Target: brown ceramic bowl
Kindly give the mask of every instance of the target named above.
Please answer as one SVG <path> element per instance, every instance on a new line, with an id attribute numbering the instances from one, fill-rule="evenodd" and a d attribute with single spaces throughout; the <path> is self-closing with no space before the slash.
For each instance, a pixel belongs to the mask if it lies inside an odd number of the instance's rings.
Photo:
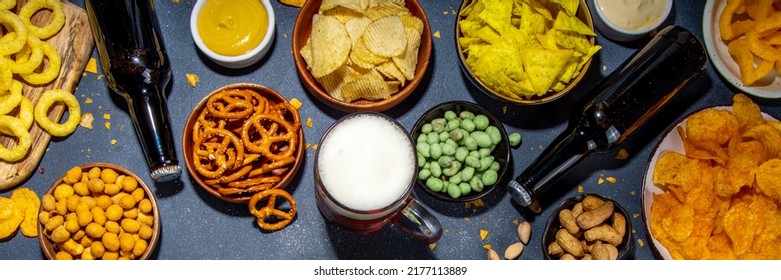
<path id="1" fill-rule="evenodd" d="M 304 4 L 299 13 L 293 29 L 292 50 L 298 74 L 302 82 L 312 95 L 322 102 L 335 109 L 346 112 L 353 112 L 370 111 L 379 112 L 387 110 L 400 103 L 409 96 L 421 82 L 426 72 L 431 54 L 432 42 L 429 21 L 423 8 L 417 0 L 406 0 L 406 6 L 413 15 L 421 19 L 424 24 L 414 79 L 408 82 L 388 99 L 376 101 L 358 100 L 351 102 L 343 102 L 332 97 L 315 79 L 307 68 L 306 63 L 300 53 L 300 49 L 306 44 L 311 32 L 313 14 L 318 13 L 322 0 L 309 0 Z"/>
<path id="2" fill-rule="evenodd" d="M 236 203 L 247 203 L 251 197 L 256 191 L 245 192 L 233 194 L 224 194 L 218 191 L 220 188 L 226 185 L 212 182 L 200 174 L 196 168 L 194 152 L 194 141 L 193 134 L 195 126 L 210 97 L 222 91 L 236 89 L 246 89 L 251 90 L 266 98 L 269 102 L 270 106 L 281 103 L 288 103 L 287 99 L 277 92 L 261 85 L 246 83 L 236 83 L 224 86 L 213 91 L 202 99 L 195 107 L 188 118 L 184 128 L 182 141 L 185 164 L 192 179 L 198 183 L 198 185 L 211 194 L 225 201 Z M 272 183 L 273 188 L 283 189 L 287 187 L 299 169 L 302 159 L 304 147 L 304 137 L 302 125 L 301 123 L 297 131 L 297 141 L 295 144 L 295 150 L 292 155 L 295 159 L 292 163 L 285 165 L 285 167 L 276 170 L 273 175 L 281 177 L 280 181 Z M 257 170 L 261 164 L 268 163 L 266 158 L 262 156 L 253 163 L 254 167 L 250 170 Z M 292 121 L 292 118 L 297 118 L 300 124 L 300 117 L 297 110 L 294 110 L 286 116 L 286 120 Z M 238 137 L 238 141 L 242 142 L 240 134 L 233 133 Z M 242 177 L 237 180 L 247 179 Z M 264 175 L 271 175 L 269 172 Z M 289 114 L 295 114 L 293 117 Z"/>
<path id="3" fill-rule="evenodd" d="M 495 99 L 520 105 L 535 105 L 547 103 L 555 100 L 565 95 L 578 85 L 587 71 L 593 58 L 588 60 L 583 66 L 578 75 L 573 77 L 566 87 L 562 90 L 557 92 L 549 92 L 542 96 L 535 96 L 529 99 L 516 96 L 509 96 L 498 92 L 492 89 L 485 83 L 476 77 L 472 71 L 466 64 L 467 55 L 465 49 L 462 49 L 459 39 L 463 36 L 461 30 L 459 22 L 464 17 L 460 15 L 462 10 L 475 0 L 464 0 L 459 9 L 458 15 L 458 20 L 455 26 L 455 42 L 459 55 L 461 68 L 465 75 L 472 84 L 485 94 Z M 576 16 L 588 26 L 593 32 L 594 28 L 590 12 L 584 0 L 580 0 L 578 10 Z M 594 44 L 594 36 L 590 36 L 589 41 Z"/>
<path id="4" fill-rule="evenodd" d="M 159 209 L 154 194 L 146 183 L 139 177 L 131 171 L 121 166 L 115 164 L 102 162 L 86 163 L 80 166 L 84 173 L 95 167 L 103 169 L 108 168 L 115 170 L 118 174 L 128 176 L 134 178 L 138 183 L 138 188 L 144 189 L 145 197 L 151 201 L 154 223 L 152 227 L 153 233 L 151 237 L 148 241 L 147 249 L 138 259 L 144 260 L 148 259 L 154 250 L 158 242 L 160 233 L 160 218 Z M 48 238 L 49 232 L 47 232 L 42 224 L 38 222 L 38 240 L 41 248 L 46 258 L 53 261 L 58 250 L 58 245 L 54 243 Z M 62 183 L 66 174 L 62 174 L 47 190 L 46 194 L 54 194 L 55 188 Z M 39 212 L 44 212 L 43 207 L 40 207 Z"/>

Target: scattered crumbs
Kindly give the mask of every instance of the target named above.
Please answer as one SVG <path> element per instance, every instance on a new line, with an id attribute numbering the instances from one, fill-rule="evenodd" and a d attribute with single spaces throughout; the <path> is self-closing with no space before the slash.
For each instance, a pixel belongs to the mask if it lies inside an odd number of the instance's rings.
<path id="1" fill-rule="evenodd" d="M 178 3 L 176 4 L 180 3 L 180 0 L 172 0 L 173 3 Z"/>
<path id="2" fill-rule="evenodd" d="M 541 144 L 537 147 L 539 147 L 539 149 L 543 149 L 544 148 Z"/>
<path id="3" fill-rule="evenodd" d="M 607 66 L 603 65 L 602 67 L 602 71 L 606 71 L 607 70 Z"/>
<path id="4" fill-rule="evenodd" d="M 45 168 L 41 167 L 38 169 L 38 171 L 40 174 L 44 174 L 45 172 Z"/>
<path id="5" fill-rule="evenodd" d="M 584 191 L 584 187 L 582 185 L 578 185 L 578 193 L 583 193 Z"/>
<path id="6" fill-rule="evenodd" d="M 634 213 L 633 216 L 633 218 L 637 219 L 640 215 L 636 213 Z"/>
<path id="7" fill-rule="evenodd" d="M 453 9 L 451 9 L 450 12 L 453 16 L 454 15 L 456 14 L 456 11 Z"/>
<path id="8" fill-rule="evenodd" d="M 89 112 L 86 112 L 82 114 L 80 120 L 79 125 L 85 128 L 92 130 L 93 128 L 93 123 L 94 119 L 93 115 Z"/>
<path id="9" fill-rule="evenodd" d="M 507 110 L 507 106 L 505 105 L 501 107 L 503 115 L 504 114 L 505 114 Z"/>
<path id="10" fill-rule="evenodd" d="M 470 220 L 470 218 L 468 217 L 464 217 L 464 221 L 469 222 Z"/>
<path id="11" fill-rule="evenodd" d="M 313 145 L 312 146 L 312 150 L 315 151 L 317 150 L 318 146 L 317 144 Z"/>
<path id="12" fill-rule="evenodd" d="M 102 105 L 99 105 L 98 108 L 100 110 L 102 110 Z"/>
<path id="13" fill-rule="evenodd" d="M 305 146 L 305 150 L 309 149 L 309 148 L 311 145 L 312 144 L 306 143 Z"/>
<path id="14" fill-rule="evenodd" d="M 638 238 L 637 241 L 638 244 L 640 248 L 644 247 L 645 243 L 643 240 Z"/>
<path id="15" fill-rule="evenodd" d="M 488 231 L 483 229 L 480 229 L 479 233 L 480 235 L 481 240 L 485 240 L 488 235 Z"/>
<path id="16" fill-rule="evenodd" d="M 432 35 L 436 38 L 440 38 L 441 36 L 441 35 L 440 31 L 437 31 Z"/>
<path id="17" fill-rule="evenodd" d="M 617 153 L 614 158 L 618 160 L 624 160 L 628 158 L 629 154 L 627 150 L 622 148 Z"/>
<path id="18" fill-rule="evenodd" d="M 513 224 L 518 225 L 520 224 L 519 220 L 515 219 L 511 222 L 513 222 Z"/>
<path id="19" fill-rule="evenodd" d="M 306 126 L 310 128 L 312 128 L 313 124 L 312 123 L 313 121 L 311 117 L 308 117 L 305 123 Z"/>
<path id="20" fill-rule="evenodd" d="M 117 140 L 115 139 L 113 139 L 110 141 L 111 145 L 116 145 L 117 144 Z"/>
<path id="21" fill-rule="evenodd" d="M 193 73 L 185 73 L 186 79 L 190 86 L 194 88 L 197 84 L 199 81 L 199 76 Z"/>
<path id="22" fill-rule="evenodd" d="M 613 183 L 613 184 L 617 182 L 617 179 L 615 177 L 609 176 L 605 178 L 607 179 L 606 180 L 611 183 Z"/>
<path id="23" fill-rule="evenodd" d="M 435 243 L 431 243 L 429 244 L 428 245 L 429 249 L 432 250 L 436 247 L 437 244 Z"/>
<path id="24" fill-rule="evenodd" d="M 94 58 L 90 58 L 87 63 L 85 67 L 85 71 L 91 73 L 97 73 L 97 68 L 96 59 Z"/>
<path id="25" fill-rule="evenodd" d="M 636 234 L 636 229 L 632 229 L 632 233 L 635 234 Z"/>
<path id="26" fill-rule="evenodd" d="M 605 181 L 606 180 L 602 177 L 599 177 L 598 180 L 598 184 L 600 185 L 604 183 Z"/>
<path id="27" fill-rule="evenodd" d="M 283 38 L 288 38 L 288 34 L 287 33 L 283 33 Z"/>
<path id="28" fill-rule="evenodd" d="M 110 122 L 106 122 L 105 124 L 105 128 L 108 130 L 110 130 L 111 124 Z"/>
<path id="29" fill-rule="evenodd" d="M 120 132 L 124 131 L 124 129 L 125 125 L 123 125 L 125 124 L 121 125 L 119 130 Z"/>
<path id="30" fill-rule="evenodd" d="M 487 250 L 493 249 L 491 248 L 493 247 L 489 244 L 484 244 L 482 247 Z"/>
<path id="31" fill-rule="evenodd" d="M 111 117 L 110 113 L 105 113 L 104 112 L 103 117 L 105 120 L 110 120 L 111 118 Z"/>
<path id="32" fill-rule="evenodd" d="M 87 75 L 87 73 L 86 72 L 82 72 L 82 77 L 86 77 Z"/>
<path id="33" fill-rule="evenodd" d="M 630 195 L 635 196 L 636 196 L 636 191 L 632 191 L 631 190 Z"/>
<path id="34" fill-rule="evenodd" d="M 447 15 L 449 12 L 448 11 L 444 11 L 443 14 L 443 15 Z"/>
<path id="35" fill-rule="evenodd" d="M 97 78 L 97 80 L 102 80 L 104 77 L 104 75 L 100 74 L 102 75 L 98 75 Z"/>
<path id="36" fill-rule="evenodd" d="M 303 105 L 301 101 L 296 98 L 292 98 L 289 102 L 291 105 L 297 109 L 300 109 Z"/>
<path id="37" fill-rule="evenodd" d="M 86 98 L 84 102 L 86 104 L 92 104 L 93 102 L 94 101 L 90 98 Z"/>
<path id="38" fill-rule="evenodd" d="M 484 201 L 483 203 L 482 199 L 478 199 L 476 200 L 465 202 L 465 208 L 470 208 L 471 206 L 480 207 L 484 206 Z"/>

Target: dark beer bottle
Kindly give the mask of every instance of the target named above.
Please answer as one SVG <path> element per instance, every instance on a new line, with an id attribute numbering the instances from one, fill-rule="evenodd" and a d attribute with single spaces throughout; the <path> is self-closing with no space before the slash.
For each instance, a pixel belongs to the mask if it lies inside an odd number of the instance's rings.
<path id="1" fill-rule="evenodd" d="M 129 113 L 132 119 L 136 133 L 144 151 L 151 173 L 151 177 L 157 182 L 169 181 L 180 177 L 181 169 L 176 157 L 175 149 L 164 91 L 171 76 L 170 63 L 164 47 L 152 0 L 125 0 L 119 1 L 85 0 L 85 5 L 107 83 L 112 90 L 122 95 L 128 104 Z"/>
<path id="2" fill-rule="evenodd" d="M 509 183 L 508 190 L 514 201 L 522 206 L 529 206 L 535 197 L 550 187 L 555 180 L 561 177 L 591 153 L 603 153 L 618 145 L 667 103 L 691 80 L 707 67 L 707 57 L 704 48 L 695 36 L 683 28 L 676 26 L 669 26 L 660 32 L 645 46 L 634 54 L 614 72 L 604 79 L 575 105 L 566 128 L 521 175 Z"/>

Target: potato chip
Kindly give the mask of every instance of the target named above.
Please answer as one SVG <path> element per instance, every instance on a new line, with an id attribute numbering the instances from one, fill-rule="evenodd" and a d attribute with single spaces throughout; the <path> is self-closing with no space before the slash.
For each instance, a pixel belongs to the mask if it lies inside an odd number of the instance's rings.
<path id="1" fill-rule="evenodd" d="M 345 27 L 350 37 L 353 44 L 353 49 L 357 42 L 362 40 L 361 38 L 366 28 L 372 21 L 372 20 L 367 17 L 363 17 L 354 18 L 349 20 L 345 23 Z"/>
<path id="2" fill-rule="evenodd" d="M 407 36 L 403 25 L 399 16 L 388 16 L 379 19 L 373 22 L 366 27 L 363 36 L 363 40 L 369 50 L 374 53 L 382 56 L 389 57 L 398 56 L 403 54 L 407 46 Z"/>
<path id="3" fill-rule="evenodd" d="M 726 235 L 730 237 L 736 254 L 738 256 L 750 250 L 756 233 L 761 229 L 763 222 L 759 218 L 754 211 L 752 211 L 746 203 L 738 203 L 729 208 L 722 221 L 722 226 Z"/>
<path id="4" fill-rule="evenodd" d="M 411 28 L 416 31 L 419 36 L 423 34 L 424 28 L 424 24 L 422 20 L 408 13 L 403 13 L 399 15 L 399 16 L 403 26 L 406 28 Z"/>
<path id="5" fill-rule="evenodd" d="M 352 19 L 363 17 L 362 13 L 351 9 L 339 6 L 333 8 L 326 11 L 322 12 L 322 15 L 328 16 L 332 16 L 339 20 L 340 22 L 345 23 Z"/>
<path id="6" fill-rule="evenodd" d="M 391 2 L 384 2 L 369 8 L 365 10 L 364 15 L 372 20 L 376 20 L 387 16 L 394 15 L 409 14 L 408 10 L 403 4 L 401 5 Z"/>
<path id="7" fill-rule="evenodd" d="M 352 67 L 348 65 L 344 65 L 331 73 L 323 77 L 317 79 L 317 80 L 329 94 L 333 97 L 338 100 L 342 100 L 341 90 L 341 86 L 347 82 L 356 79 L 362 75 L 365 70 L 360 70 L 356 68 Z"/>
<path id="8" fill-rule="evenodd" d="M 337 7 L 342 7 L 347 8 L 360 13 L 364 12 L 368 6 L 369 2 L 368 0 L 323 0 L 320 7 L 319 11 L 324 12 Z"/>
<path id="9" fill-rule="evenodd" d="M 407 41 L 407 45 L 404 51 L 401 55 L 392 57 L 393 62 L 404 75 L 408 80 L 412 80 L 414 77 L 417 64 L 418 60 L 418 50 L 419 50 L 421 34 L 416 30 L 412 28 L 405 28 L 405 30 Z"/>
<path id="10" fill-rule="evenodd" d="M 20 188 L 13 191 L 11 198 L 17 206 L 21 206 L 24 210 L 24 218 L 20 225 L 20 228 L 23 235 L 29 237 L 36 237 L 38 234 L 37 228 L 38 218 L 38 212 L 40 205 L 40 200 L 35 192 L 28 188 Z"/>
<path id="11" fill-rule="evenodd" d="M 710 253 L 709 259 L 720 260 L 732 260 L 737 259 L 737 257 L 732 249 L 733 245 L 729 237 L 725 234 L 717 234 L 710 237 L 708 241 L 707 247 Z"/>
<path id="12" fill-rule="evenodd" d="M 358 40 L 351 50 L 350 55 L 350 61 L 354 64 L 362 68 L 367 69 L 371 69 L 386 62 L 390 61 L 390 58 L 378 55 L 369 50 L 365 45 L 363 40 Z"/>
<path id="13" fill-rule="evenodd" d="M 781 157 L 781 131 L 768 124 L 761 124 L 753 127 L 742 134 L 742 137 L 746 138 L 755 139 L 759 141 L 763 144 L 769 158 L 776 158 Z"/>
<path id="14" fill-rule="evenodd" d="M 391 80 L 394 80 L 400 82 L 400 85 L 403 86 L 406 80 L 405 75 L 397 67 L 395 63 L 389 61 L 376 67 L 377 71 L 385 77 Z"/>
<path id="15" fill-rule="evenodd" d="M 297 7 L 302 7 L 306 0 L 279 0 L 279 2 L 285 5 L 287 5 Z"/>
<path id="16" fill-rule="evenodd" d="M 311 70 L 311 66 L 313 62 L 312 57 L 312 53 L 311 38 L 307 39 L 306 44 L 301 48 L 300 53 L 306 64 L 308 69 Z"/>
<path id="17" fill-rule="evenodd" d="M 343 101 L 350 102 L 360 99 L 371 100 L 378 100 L 390 98 L 390 91 L 382 76 L 378 73 L 374 71 L 364 75 L 357 79 L 347 82 L 343 85 L 341 90 Z"/>
<path id="18" fill-rule="evenodd" d="M 347 32 L 343 24 L 335 17 L 318 15 L 314 15 L 313 20 L 312 32 L 310 37 L 312 44 L 312 56 L 313 60 L 312 67 L 312 74 L 315 78 L 319 78 L 329 74 L 343 65 L 346 61 L 351 48 L 351 41 Z"/>
<path id="19" fill-rule="evenodd" d="M 731 136 L 738 132 L 739 127 L 737 118 L 730 111 L 717 109 L 707 109 L 695 113 L 686 119 L 686 135 L 694 142 L 709 142 L 721 145 L 727 143 Z"/>
<path id="20" fill-rule="evenodd" d="M 24 218 L 24 208 L 18 205 L 11 199 L 3 197 L 0 197 L 0 240 L 4 239 L 12 235 L 17 229 Z"/>
<path id="21" fill-rule="evenodd" d="M 776 159 L 771 159 L 761 164 L 756 171 L 756 185 L 761 191 L 763 193 L 777 200 L 781 200 L 781 159 L 775 158 Z"/>
<path id="22" fill-rule="evenodd" d="M 736 118 L 741 129 L 747 130 L 757 125 L 766 122 L 762 115 L 760 107 L 744 94 L 735 94 L 732 99 L 733 101 L 733 114 Z"/>
<path id="23" fill-rule="evenodd" d="M 677 206 L 673 208 L 670 215 L 663 218 L 662 221 L 662 226 L 672 239 L 677 242 L 684 242 L 690 237 L 694 230 L 694 211 L 690 206 L 683 204 L 677 204 Z"/>

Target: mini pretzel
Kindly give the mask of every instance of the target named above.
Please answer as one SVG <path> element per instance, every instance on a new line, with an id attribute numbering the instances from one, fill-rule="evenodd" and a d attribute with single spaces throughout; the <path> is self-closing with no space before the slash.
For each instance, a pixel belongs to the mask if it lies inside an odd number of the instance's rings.
<path id="1" fill-rule="evenodd" d="M 297 131 L 289 122 L 278 116 L 262 114 L 256 114 L 245 123 L 242 130 L 242 140 L 247 150 L 257 153 L 260 153 L 272 160 L 277 160 L 290 157 L 295 150 L 289 147 L 294 147 L 298 140 L 297 135 Z M 255 142 L 251 139 L 254 138 L 256 132 L 259 136 Z M 281 126 L 283 131 L 278 131 Z M 250 131 L 254 129 L 254 133 Z"/>
<path id="2" fill-rule="evenodd" d="M 254 110 L 254 104 L 252 104 L 252 96 L 244 90 L 226 90 L 217 93 L 209 98 L 206 104 L 207 111 L 211 114 L 218 117 L 228 119 L 235 119 L 244 118 L 253 114 Z"/>
<path id="3" fill-rule="evenodd" d="M 244 154 L 244 148 L 241 144 L 240 140 L 232 133 L 223 129 L 212 129 L 203 132 L 201 137 L 195 141 L 193 154 L 195 159 L 194 162 L 198 173 L 205 177 L 214 179 L 222 175 L 228 169 L 233 167 L 228 165 L 229 158 L 227 150 L 231 145 L 236 150 L 235 161 L 239 162 L 243 162 Z M 203 144 L 210 139 L 218 140 L 217 145 Z M 203 163 L 215 163 L 211 165 Z"/>
<path id="4" fill-rule="evenodd" d="M 272 231 L 281 229 L 291 223 L 296 214 L 296 203 L 292 196 L 286 191 L 279 189 L 270 189 L 259 192 L 253 195 L 250 200 L 248 205 L 250 213 L 257 218 L 257 224 L 261 229 Z M 290 210 L 284 211 L 276 208 L 276 200 L 278 196 L 288 201 L 290 205 Z M 268 203 L 259 209 L 258 209 L 256 205 L 259 201 L 268 199 Z M 278 221 L 267 222 L 267 219 L 274 219 Z"/>

